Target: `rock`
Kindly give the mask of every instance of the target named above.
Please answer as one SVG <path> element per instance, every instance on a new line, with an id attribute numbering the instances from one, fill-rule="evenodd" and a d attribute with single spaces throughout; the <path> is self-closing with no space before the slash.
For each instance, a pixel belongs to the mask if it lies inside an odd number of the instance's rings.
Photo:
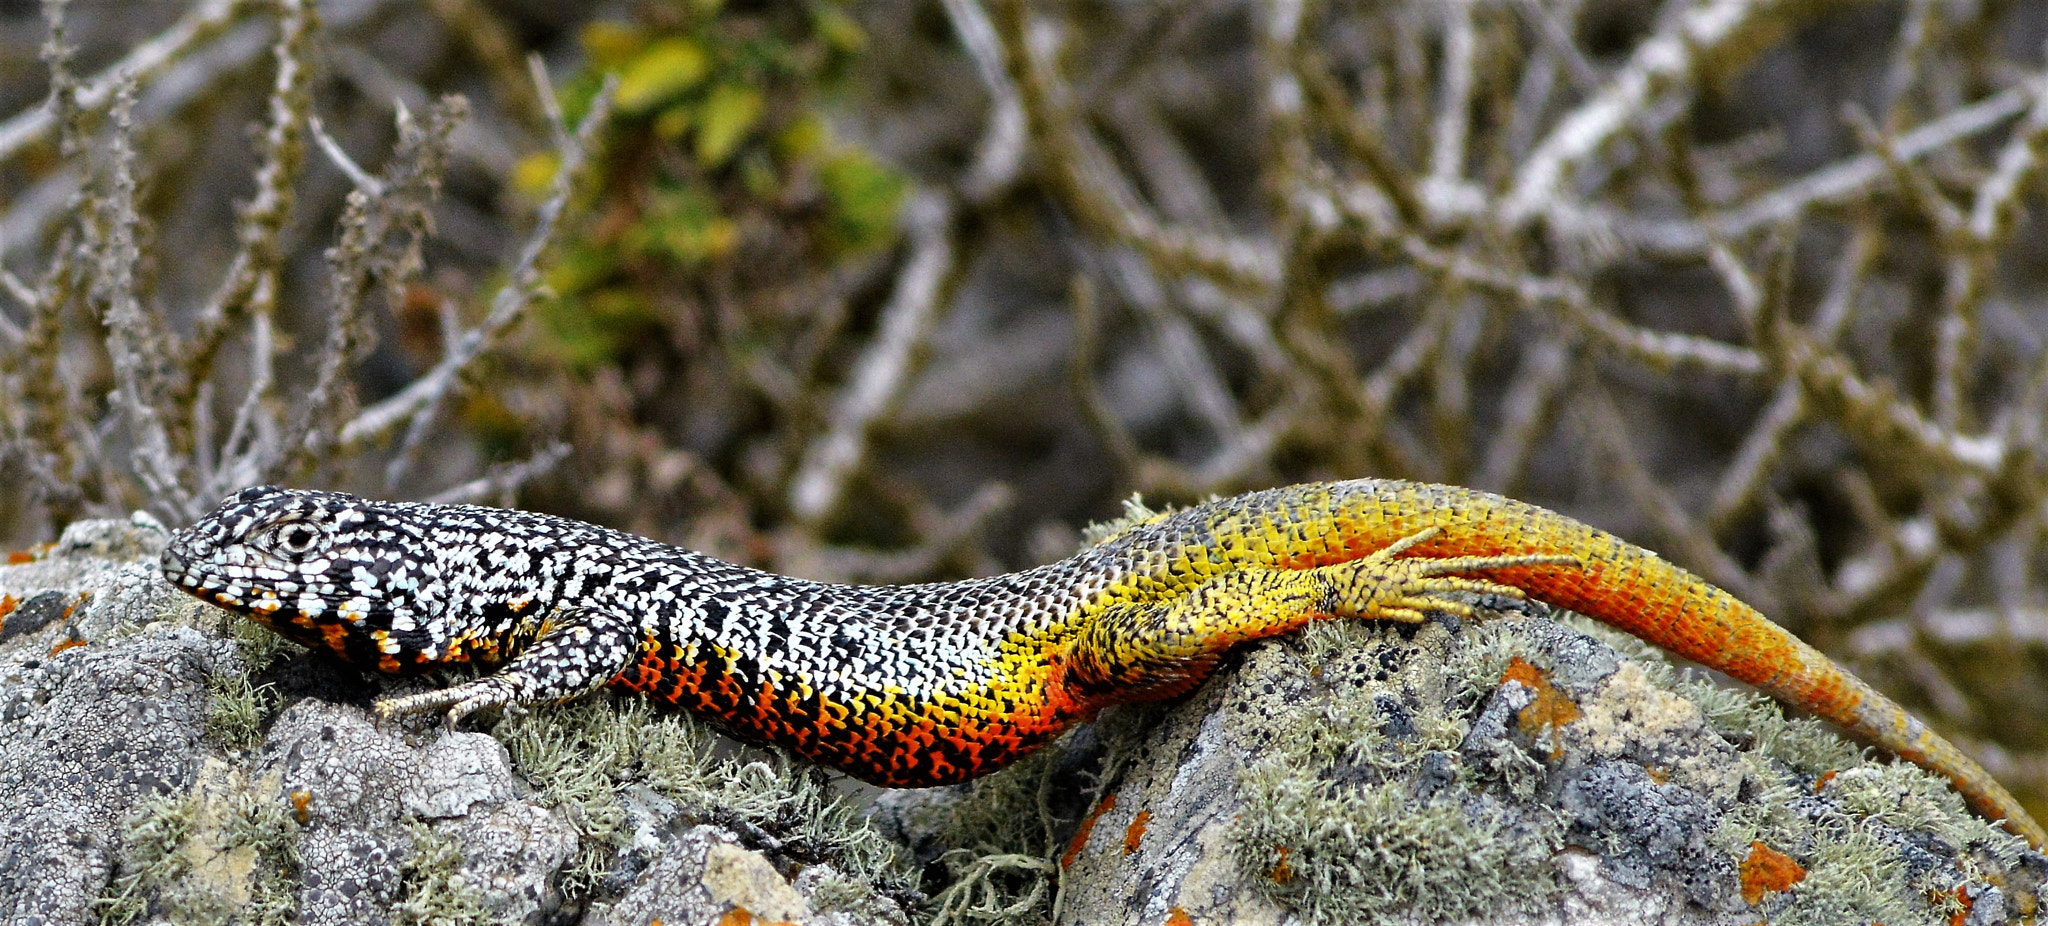
<path id="1" fill-rule="evenodd" d="M 1250 649 L 1241 663 L 1171 710 L 1126 710 L 1099 723 L 1110 757 L 1097 798 L 1079 821 L 1064 821 L 1057 923 L 1093 926 L 1225 923 L 1714 924 L 1758 923 L 1867 924 L 2017 922 L 2034 907 L 2048 859 L 1966 811 L 1944 783 L 1911 766 L 1870 759 L 1812 721 L 1791 722 L 1760 696 L 1681 676 L 1640 644 L 1576 618 L 1562 624 L 1534 607 L 1470 622 L 1439 616 L 1419 628 L 1325 625 Z M 1018 851 L 1016 817 L 1035 825 L 1036 766 L 947 792 L 884 799 L 881 813 L 929 859 L 944 845 Z M 1755 862 L 1764 852 L 1785 860 L 1775 870 Z"/>
<path id="2" fill-rule="evenodd" d="M 487 733 L 445 730 L 433 717 L 379 725 L 365 708 L 386 680 L 365 677 L 169 589 L 155 573 L 162 528 L 141 520 L 82 522 L 30 561 L 0 567 L 0 922 L 50 924 L 156 922 L 529 924 L 619 921 L 617 910 L 664 909 L 667 923 L 732 923 L 731 912 L 808 924 L 908 923 L 897 902 L 879 893 L 871 870 L 841 875 L 834 858 L 872 869 L 886 864 L 886 847 L 813 775 L 784 773 L 751 756 L 712 756 L 712 737 L 690 721 L 602 700 L 500 725 L 522 758 Z M 713 816 L 750 832 L 747 839 L 702 823 Z M 695 907 L 664 906 L 690 888 Z M 890 891 L 910 898 L 899 872 Z"/>
<path id="3" fill-rule="evenodd" d="M 192 787 L 202 757 L 208 680 L 227 657 L 228 647 L 188 628 L 157 624 L 169 590 L 149 578 L 146 567 L 101 555 L 107 552 L 153 556 L 149 530 L 117 522 L 96 522 L 67 530 L 54 551 L 35 561 L 0 568 L 0 733 L 0 921 L 58 924 L 96 922 L 91 905 L 107 890 L 129 820 L 150 800 Z M 97 646 L 79 645 L 82 634 L 118 626 L 130 628 L 122 640 Z"/>

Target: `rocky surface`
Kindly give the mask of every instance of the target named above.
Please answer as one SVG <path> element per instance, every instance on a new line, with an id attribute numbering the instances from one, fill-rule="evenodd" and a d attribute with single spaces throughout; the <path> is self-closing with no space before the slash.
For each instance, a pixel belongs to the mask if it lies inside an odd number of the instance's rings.
<path id="1" fill-rule="evenodd" d="M 1328 625 L 1254 648 L 1187 701 L 1116 711 L 1019 767 L 964 788 L 882 795 L 864 818 L 858 791 L 802 765 L 720 743 L 691 721 L 602 697 L 451 732 L 432 720 L 376 725 L 366 709 L 392 682 L 342 668 L 163 587 L 151 565 L 163 534 L 147 521 L 78 524 L 57 544 L 0 567 L 0 921 L 24 924 L 147 923 L 907 924 L 912 922 L 1126 924 L 1438 922 L 2014 924 L 2033 914 L 2048 860 L 1966 813 L 1944 786 L 1912 768 L 1871 761 L 1811 722 L 1789 722 L 1767 701 L 1684 677 L 1630 643 L 1511 603 L 1483 622 L 1439 618 L 1415 628 Z"/>
<path id="2" fill-rule="evenodd" d="M 366 709 L 383 684 L 299 650 L 169 589 L 154 574 L 162 532 L 146 521 L 80 524 L 56 544 L 0 567 L 0 922 L 15 924 L 160 923 L 461 924 L 789 922 L 835 924 L 907 922 L 898 902 L 874 890 L 886 874 L 844 875 L 833 867 L 838 837 L 879 841 L 803 774 L 780 775 L 766 763 L 712 755 L 696 725 L 600 702 L 550 718 L 516 718 L 497 730 L 520 750 L 527 768 L 493 734 L 445 730 L 432 721 L 378 726 Z M 619 757 L 637 749 L 691 760 L 688 769 L 633 773 Z M 802 827 L 776 818 L 778 808 L 845 831 L 798 841 Z M 577 753 L 601 734 L 613 762 Z M 704 822 L 715 817 L 747 830 L 752 842 Z M 575 869 L 594 857 L 602 870 Z"/>
<path id="3" fill-rule="evenodd" d="M 1079 825 L 1039 826 L 1075 804 L 1059 755 L 952 792 L 891 794 L 880 801 L 881 816 L 924 857 L 979 839 L 981 865 L 949 866 L 982 892 L 953 891 L 956 909 L 987 911 L 1029 899 L 1032 851 L 1052 860 L 1061 885 L 1034 905 L 1038 917 L 1076 926 L 1326 923 L 1613 924 L 1990 924 L 2032 922 L 2048 859 L 1967 811 L 1945 783 L 1912 766 L 1874 759 L 1812 720 L 1789 721 L 1772 701 L 1681 674 L 1640 644 L 1577 618 L 1505 601 L 1482 622 L 1438 616 L 1416 629 L 1330 624 L 1257 647 L 1182 704 L 1107 715 L 1077 753 L 1106 752 L 1098 791 L 1069 812 Z"/>
<path id="4" fill-rule="evenodd" d="M 1546 619 L 1505 615 L 1478 625 L 1444 617 L 1409 633 L 1330 627 L 1310 639 L 1260 649 L 1231 677 L 1207 688 L 1142 739 L 1072 845 L 1063 904 L 1073 924 L 1241 923 L 1326 922 L 1657 924 L 1856 923 L 2016 922 L 2029 912 L 2048 861 L 1968 814 L 1946 787 L 1913 767 L 1865 763 L 1828 731 L 1787 721 L 1753 696 L 1680 680 L 1656 657 L 1628 658 L 1584 631 Z"/>

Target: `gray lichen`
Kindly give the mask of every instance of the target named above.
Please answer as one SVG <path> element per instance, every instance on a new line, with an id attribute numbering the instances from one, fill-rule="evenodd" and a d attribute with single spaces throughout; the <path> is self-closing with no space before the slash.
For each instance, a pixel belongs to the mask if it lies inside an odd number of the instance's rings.
<path id="1" fill-rule="evenodd" d="M 665 842 L 656 831 L 676 818 L 708 821 L 739 830 L 773 854 L 804 864 L 828 863 L 848 876 L 887 892 L 908 892 L 911 880 L 901 848 L 869 826 L 857 803 L 831 786 L 823 774 L 776 753 L 731 753 L 703 724 L 686 715 L 655 710 L 642 700 L 595 697 L 506 719 L 497 729 L 522 777 L 537 788 L 540 801 L 564 809 L 579 831 L 582 847 L 563 880 L 570 893 L 590 893 L 637 870 Z"/>

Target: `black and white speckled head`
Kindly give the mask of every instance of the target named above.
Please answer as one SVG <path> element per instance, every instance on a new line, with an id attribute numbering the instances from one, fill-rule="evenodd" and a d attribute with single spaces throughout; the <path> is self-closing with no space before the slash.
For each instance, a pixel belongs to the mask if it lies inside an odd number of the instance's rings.
<path id="1" fill-rule="evenodd" d="M 261 486 L 240 491 L 194 525 L 174 533 L 160 560 L 165 579 L 182 590 L 277 627 L 291 620 L 361 624 L 368 620 L 388 627 L 390 611 L 416 583 L 405 572 L 405 551 L 419 548 L 423 529 L 395 507 L 379 505 L 352 495 Z"/>

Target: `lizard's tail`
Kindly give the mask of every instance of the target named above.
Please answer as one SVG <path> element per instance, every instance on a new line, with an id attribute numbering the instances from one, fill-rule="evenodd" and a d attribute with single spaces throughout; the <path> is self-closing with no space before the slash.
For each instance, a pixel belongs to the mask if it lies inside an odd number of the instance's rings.
<path id="1" fill-rule="evenodd" d="M 1527 566 L 1488 571 L 1484 578 L 1521 588 L 1539 600 L 1585 614 L 1671 652 L 1750 683 L 1783 702 L 1808 711 L 1893 754 L 1948 778 L 1973 808 L 2025 838 L 2036 849 L 2048 843 L 2048 835 L 2009 792 L 1972 759 L 1897 704 L 1732 595 L 1647 550 L 1575 520 L 1540 507 L 1472 489 L 1391 481 L 1368 480 L 1324 486 L 1315 496 L 1291 499 L 1297 512 L 1327 504 L 1337 546 L 1313 558 L 1343 560 L 1434 526 L 1442 532 L 1406 554 L 1429 557 L 1565 554 L 1578 558 L 1580 566 Z"/>

